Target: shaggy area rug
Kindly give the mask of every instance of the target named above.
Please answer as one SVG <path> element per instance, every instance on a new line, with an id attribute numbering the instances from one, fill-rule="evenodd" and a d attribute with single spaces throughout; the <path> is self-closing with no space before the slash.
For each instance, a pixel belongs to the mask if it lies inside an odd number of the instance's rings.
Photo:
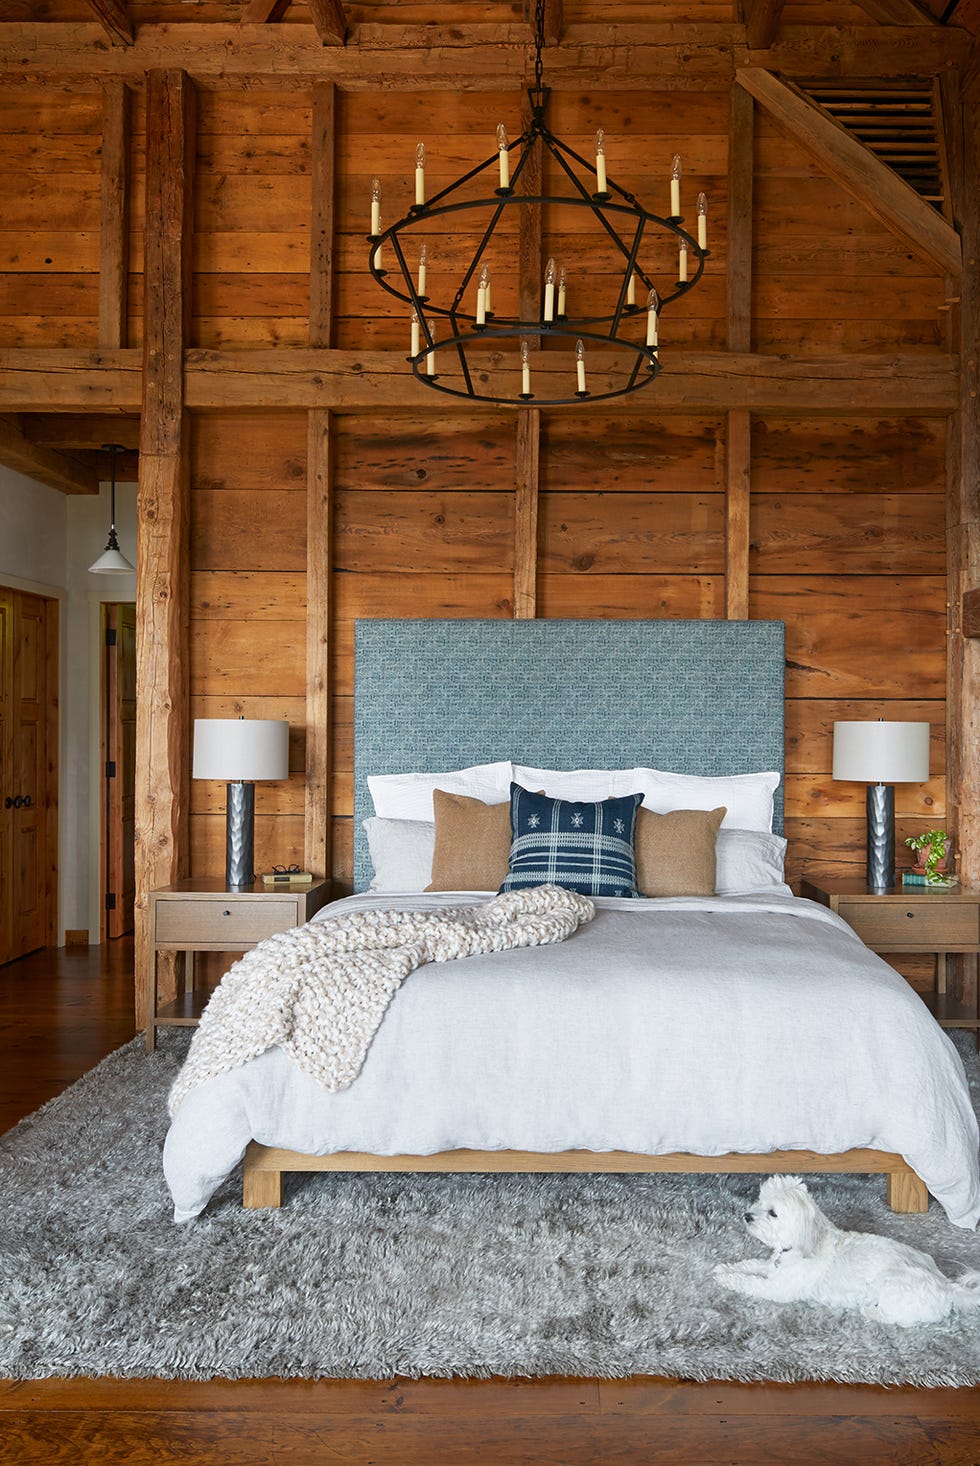
<path id="1" fill-rule="evenodd" d="M 885 1327 L 837 1310 L 764 1304 L 724 1291 L 710 1277 L 714 1262 L 761 1254 L 742 1226 L 741 1213 L 759 1185 L 752 1176 L 313 1176 L 288 1178 L 281 1211 L 244 1212 L 238 1175 L 225 1184 L 202 1219 L 176 1228 L 160 1165 L 168 1089 L 185 1051 L 188 1036 L 174 1031 L 149 1058 L 136 1039 L 0 1140 L 0 1375 L 17 1378 L 78 1375 L 171 1378 L 501 1376 L 658 1374 L 695 1380 L 827 1380 L 936 1386 L 980 1383 L 980 1316 L 909 1330 Z M 885 1204 L 882 1178 L 813 1178 L 810 1187 L 838 1225 L 887 1233 L 932 1252 L 945 1270 L 980 1265 L 980 1237 L 951 1228 L 935 1202 L 925 1217 L 896 1217 Z M 980 1088 L 980 1067 L 967 1039 L 959 1040 L 975 1096 Z"/>

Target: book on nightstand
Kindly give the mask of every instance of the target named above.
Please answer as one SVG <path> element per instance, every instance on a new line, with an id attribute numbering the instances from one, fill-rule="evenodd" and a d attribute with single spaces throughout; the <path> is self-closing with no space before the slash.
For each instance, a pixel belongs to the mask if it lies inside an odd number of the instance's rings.
<path id="1" fill-rule="evenodd" d="M 919 888 L 931 891 L 947 891 L 958 887 L 959 882 L 957 876 L 942 876 L 932 881 L 928 880 L 924 873 L 912 871 L 902 871 L 902 883 L 903 887 Z"/>
<path id="2" fill-rule="evenodd" d="M 313 881 L 313 873 L 306 871 L 283 872 L 275 872 L 263 873 L 261 878 L 263 885 L 288 888 L 293 887 L 302 887 L 311 885 Z"/>

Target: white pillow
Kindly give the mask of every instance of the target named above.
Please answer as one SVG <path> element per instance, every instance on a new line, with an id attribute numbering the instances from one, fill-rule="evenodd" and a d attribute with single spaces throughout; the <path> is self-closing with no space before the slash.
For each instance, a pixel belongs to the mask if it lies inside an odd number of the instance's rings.
<path id="1" fill-rule="evenodd" d="M 489 805 L 509 800 L 513 765 L 507 761 L 441 773 L 413 772 L 368 777 L 367 781 L 377 816 L 389 819 L 434 822 L 432 793 L 435 788 L 476 798 Z"/>
<path id="2" fill-rule="evenodd" d="M 369 817 L 362 822 L 367 835 L 374 874 L 368 890 L 387 892 L 423 892 L 431 880 L 436 825 L 429 822 Z"/>
<path id="3" fill-rule="evenodd" d="M 542 792 L 548 797 L 576 801 L 594 802 L 635 793 L 633 770 L 589 770 L 561 771 L 534 768 L 515 764 L 512 769 L 514 782 L 535 793 Z"/>
<path id="4" fill-rule="evenodd" d="M 723 827 L 719 830 L 716 842 L 716 893 L 722 895 L 742 894 L 780 887 L 788 893 L 790 889 L 784 882 L 784 863 L 787 839 L 774 834 L 742 829 L 727 829 Z"/>
<path id="5" fill-rule="evenodd" d="M 772 830 L 774 793 L 781 779 L 778 771 L 714 777 L 691 776 L 638 767 L 633 772 L 634 788 L 629 792 L 642 791 L 644 804 L 655 813 L 667 813 L 681 809 L 711 810 L 724 804 L 726 811 L 721 827 L 768 832 Z"/>

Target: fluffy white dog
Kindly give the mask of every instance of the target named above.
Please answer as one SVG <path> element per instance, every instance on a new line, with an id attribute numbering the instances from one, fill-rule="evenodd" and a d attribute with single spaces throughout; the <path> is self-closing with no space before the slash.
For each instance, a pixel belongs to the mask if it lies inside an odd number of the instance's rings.
<path id="1" fill-rule="evenodd" d="M 744 1216 L 748 1231 L 773 1252 L 767 1262 L 749 1260 L 715 1266 L 714 1277 L 724 1286 L 749 1296 L 779 1302 L 803 1301 L 857 1309 L 867 1318 L 904 1327 L 941 1321 L 951 1313 L 980 1309 L 980 1272 L 970 1271 L 954 1281 L 944 1275 L 929 1254 L 883 1236 L 840 1230 L 822 1213 L 800 1177 L 774 1176 L 763 1182 L 757 1202 Z"/>

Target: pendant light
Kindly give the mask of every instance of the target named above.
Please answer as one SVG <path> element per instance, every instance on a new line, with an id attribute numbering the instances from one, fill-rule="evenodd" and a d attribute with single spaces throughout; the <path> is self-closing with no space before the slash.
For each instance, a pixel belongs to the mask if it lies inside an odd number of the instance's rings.
<path id="1" fill-rule="evenodd" d="M 135 573 L 135 567 L 120 551 L 116 533 L 115 520 L 116 455 L 123 450 L 120 444 L 104 444 L 102 450 L 110 454 L 111 469 L 110 526 L 107 544 L 105 550 L 89 568 L 90 573 L 107 574 Z"/>

